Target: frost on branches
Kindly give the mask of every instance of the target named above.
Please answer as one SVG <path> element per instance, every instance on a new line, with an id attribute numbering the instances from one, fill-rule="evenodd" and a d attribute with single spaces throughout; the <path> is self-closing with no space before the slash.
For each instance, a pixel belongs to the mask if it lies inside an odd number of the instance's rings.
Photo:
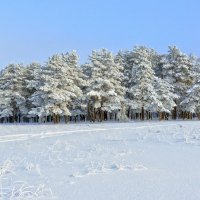
<path id="1" fill-rule="evenodd" d="M 121 119 L 125 119 L 125 101 L 124 97 L 126 89 L 122 86 L 123 74 L 122 72 L 123 68 L 120 64 L 116 62 L 112 53 L 105 49 L 97 51 L 93 51 L 90 57 L 90 62 L 87 66 L 87 73 L 89 70 L 88 82 L 89 80 L 89 87 L 87 88 L 88 94 L 87 92 L 88 102 L 88 111 L 89 119 L 93 121 L 98 120 L 103 121 L 101 120 L 115 119 L 119 120 Z"/>
<path id="2" fill-rule="evenodd" d="M 28 70 L 21 65 L 17 65 L 11 64 L 1 71 L 0 82 L 0 115 L 3 123 L 4 122 L 20 122 L 24 116 L 26 116 L 28 112 L 28 108 L 26 106 L 26 86 L 25 82 L 26 72 Z"/>
<path id="3" fill-rule="evenodd" d="M 75 52 L 71 52 L 73 53 L 61 54 L 52 56 L 46 64 L 39 70 L 38 69 L 33 78 L 38 81 L 36 85 L 38 86 L 37 90 L 31 95 L 30 99 L 34 107 L 29 111 L 29 115 L 34 116 L 38 116 L 40 121 L 42 120 L 49 121 L 53 120 L 55 122 L 59 122 L 63 117 L 66 121 L 68 116 L 72 115 L 70 110 L 73 106 L 73 101 L 80 97 L 82 95 L 82 91 L 79 86 L 80 86 L 83 80 L 80 76 L 78 66 L 77 67 L 78 58 Z"/>
<path id="4" fill-rule="evenodd" d="M 182 118 L 189 119 L 196 117 L 200 118 L 200 59 L 192 55 L 187 55 L 183 53 L 176 46 L 170 46 L 167 53 L 160 55 L 155 50 L 142 46 L 137 46 L 132 50 L 120 51 L 115 55 L 107 49 L 93 50 L 87 63 L 80 65 L 77 53 L 74 51 L 63 54 L 56 54 L 49 58 L 45 64 L 33 63 L 29 65 L 25 66 L 21 64 L 11 64 L 1 71 L 0 76 L 0 123 L 17 122 L 37 122 L 42 123 L 47 122 L 52 123 L 86 120 L 94 121 L 139 119 L 143 120 L 158 119 L 162 120 Z"/>

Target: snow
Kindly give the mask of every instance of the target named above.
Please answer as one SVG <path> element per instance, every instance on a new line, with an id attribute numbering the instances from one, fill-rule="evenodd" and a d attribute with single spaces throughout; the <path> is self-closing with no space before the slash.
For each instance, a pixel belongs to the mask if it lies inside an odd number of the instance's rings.
<path id="1" fill-rule="evenodd" d="M 171 121 L 159 122 L 155 121 L 153 122 L 135 122 L 117 123 L 113 122 L 107 123 L 89 123 L 50 125 L 40 125 L 36 124 L 28 125 L 0 125 L 0 199 L 5 200 L 39 199 L 96 200 L 108 199 L 111 200 L 153 200 L 157 199 L 162 200 L 195 200 L 200 199 L 200 161 L 199 157 L 200 153 L 200 125 L 199 121 Z"/>

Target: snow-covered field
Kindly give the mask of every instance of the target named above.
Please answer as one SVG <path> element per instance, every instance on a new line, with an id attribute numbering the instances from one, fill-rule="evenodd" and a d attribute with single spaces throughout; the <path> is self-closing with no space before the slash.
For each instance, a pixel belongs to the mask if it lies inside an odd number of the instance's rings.
<path id="1" fill-rule="evenodd" d="M 42 199 L 49 200 L 53 199 L 66 200 L 196 200 L 200 199 L 200 122 L 196 121 L 171 121 L 167 122 L 150 122 L 102 123 L 89 124 L 89 123 L 61 125 L 0 125 L 0 199 L 5 200 L 15 200 Z"/>

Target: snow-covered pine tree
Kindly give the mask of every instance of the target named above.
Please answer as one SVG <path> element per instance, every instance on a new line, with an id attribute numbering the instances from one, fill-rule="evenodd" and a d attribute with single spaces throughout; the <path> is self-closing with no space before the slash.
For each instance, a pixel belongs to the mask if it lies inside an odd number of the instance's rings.
<path id="1" fill-rule="evenodd" d="M 192 86 L 193 82 L 193 75 L 192 73 L 193 63 L 189 56 L 181 52 L 178 48 L 174 46 L 169 46 L 169 51 L 167 57 L 168 62 L 164 65 L 165 69 L 164 79 L 174 86 L 174 90 L 179 97 L 176 101 L 177 106 L 174 109 L 173 114 L 173 118 L 176 119 L 178 114 L 183 114 L 182 109 L 185 109 L 180 106 L 180 102 L 182 102 L 185 97 L 186 94 L 188 89 Z"/>
<path id="2" fill-rule="evenodd" d="M 53 117 L 54 123 L 58 123 L 63 116 L 67 122 L 67 116 L 71 115 L 70 109 L 72 108 L 73 101 L 80 97 L 83 94 L 79 86 L 81 83 L 82 79 L 79 75 L 79 70 L 77 69 L 78 57 L 75 52 L 70 52 L 72 53 L 60 54 L 52 56 L 46 64 L 42 67 L 42 71 L 40 75 L 38 74 L 36 72 L 36 83 L 38 79 L 38 75 L 40 76 L 40 82 L 38 87 L 36 91 L 32 94 L 31 98 L 30 98 L 34 107 L 29 113 L 31 115 L 36 115 L 40 117 L 40 121 L 42 120 L 47 121 L 51 121 Z"/>
<path id="3" fill-rule="evenodd" d="M 78 56 L 75 51 L 73 51 L 67 56 L 65 56 L 65 62 L 73 69 L 74 69 L 71 73 L 71 74 L 74 78 L 74 82 L 79 90 L 79 93 L 78 93 L 76 98 L 72 98 L 72 100 L 70 106 L 70 112 L 72 117 L 74 118 L 75 122 L 78 120 L 84 120 L 86 119 L 87 111 L 87 104 L 85 99 L 85 95 L 83 93 L 85 90 L 88 84 L 86 80 L 86 77 L 83 72 L 83 69 L 79 66 L 78 61 Z"/>
<path id="4" fill-rule="evenodd" d="M 196 113 L 199 119 L 200 119 L 200 80 L 192 86 L 187 92 L 187 94 L 185 98 L 180 104 L 184 107 L 186 112 L 184 114 L 184 118 L 188 118 L 190 119 L 192 118 L 192 114 L 195 113 Z"/>
<path id="5" fill-rule="evenodd" d="M 131 118 L 133 117 L 132 108 L 132 100 L 131 102 L 132 97 L 132 93 L 129 92 L 129 88 L 134 84 L 135 84 L 135 79 L 134 75 L 135 73 L 133 71 L 135 63 L 134 62 L 134 58 L 133 51 L 127 51 L 129 50 L 124 51 L 120 50 L 117 54 L 115 58 L 116 62 L 119 62 L 123 67 L 123 79 L 122 84 L 126 89 L 125 100 L 126 98 L 126 109 L 127 115 L 130 119 Z"/>
<path id="6" fill-rule="evenodd" d="M 41 84 L 41 82 L 42 66 L 38 63 L 31 63 L 31 64 L 27 66 L 27 73 L 25 82 L 26 82 L 27 91 L 27 95 L 26 99 L 28 111 L 30 111 L 36 107 L 32 104 L 32 102 L 30 98 L 34 93 L 35 92 L 37 91 Z M 27 116 L 29 120 L 29 121 L 33 122 L 37 122 L 38 120 L 38 116 L 35 114 L 28 114 Z"/>
<path id="7" fill-rule="evenodd" d="M 123 92 L 123 97 L 121 101 L 122 106 L 121 107 L 121 111 L 120 116 L 122 120 L 126 120 L 127 119 L 126 110 L 128 106 L 128 100 L 126 96 L 127 90 L 125 83 L 126 83 L 126 77 L 124 71 L 125 61 L 123 57 L 123 53 L 122 51 L 118 51 L 120 52 L 115 56 L 114 60 L 117 65 L 121 66 L 120 73 L 121 71 L 121 78 L 120 83 L 121 81 L 121 86 L 123 86 L 124 94 Z"/>
<path id="8" fill-rule="evenodd" d="M 112 53 L 105 49 L 102 49 L 97 51 L 93 51 L 90 57 L 90 63 L 85 67 L 87 75 L 89 76 L 89 84 L 87 96 L 88 96 L 88 111 L 90 120 L 98 120 L 103 121 L 101 120 L 110 118 L 115 119 L 122 119 L 125 117 L 124 110 L 124 105 L 125 101 L 124 97 L 125 91 L 125 87 L 122 86 L 123 74 L 122 72 L 123 68 L 120 64 L 115 62 L 114 57 Z"/>
<path id="9" fill-rule="evenodd" d="M 200 113 L 198 100 L 199 98 L 199 94 L 198 96 L 199 89 L 198 89 L 200 82 L 199 83 L 200 77 L 200 59 L 197 57 L 193 55 L 189 55 L 189 58 L 192 64 L 192 72 L 193 84 L 184 97 L 184 99 L 180 104 L 182 111 L 182 118 L 185 119 L 192 119 L 192 118 L 195 112 L 198 117 L 200 120 Z"/>
<path id="10" fill-rule="evenodd" d="M 28 110 L 26 106 L 26 97 L 27 93 L 26 88 L 25 79 L 27 71 L 26 68 L 21 65 L 17 64 L 9 64 L 5 69 L 1 71 L 0 80 L 0 117 L 2 121 L 9 122 L 19 122 L 23 121 L 23 119 L 27 114 Z"/>
<path id="11" fill-rule="evenodd" d="M 143 46 L 139 46 L 134 48 L 132 55 L 132 59 L 134 63 L 132 66 L 131 74 L 132 80 L 133 81 L 129 83 L 128 94 L 129 98 L 131 101 L 131 109 L 135 111 L 136 113 L 140 112 L 140 117 L 143 121 L 145 117 L 145 110 L 146 112 L 146 117 L 148 120 L 151 116 L 150 117 L 150 112 L 155 112 L 163 107 L 158 95 L 154 87 L 155 74 L 153 68 L 153 57 L 155 54 L 154 50 L 148 48 Z"/>
<path id="12" fill-rule="evenodd" d="M 162 106 L 159 107 L 158 111 L 158 115 L 160 120 L 165 119 L 169 119 L 169 114 L 170 116 L 171 112 L 176 105 L 174 100 L 178 98 L 176 94 L 175 95 L 173 86 L 163 79 L 159 78 L 160 77 L 155 77 L 154 83 L 154 87 L 157 94 L 158 95 L 158 99 L 162 102 Z"/>

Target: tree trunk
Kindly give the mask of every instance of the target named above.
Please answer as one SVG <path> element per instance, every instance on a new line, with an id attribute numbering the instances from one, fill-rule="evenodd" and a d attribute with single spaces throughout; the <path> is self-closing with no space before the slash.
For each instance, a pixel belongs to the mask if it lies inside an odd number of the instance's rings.
<path id="1" fill-rule="evenodd" d="M 56 116 L 57 115 L 53 114 L 53 121 L 55 125 L 56 123 Z"/>
<path id="2" fill-rule="evenodd" d="M 177 118 L 177 106 L 174 107 L 173 119 L 176 120 Z"/>
<path id="3" fill-rule="evenodd" d="M 141 120 L 144 120 L 144 107 L 142 107 L 141 110 Z"/>

